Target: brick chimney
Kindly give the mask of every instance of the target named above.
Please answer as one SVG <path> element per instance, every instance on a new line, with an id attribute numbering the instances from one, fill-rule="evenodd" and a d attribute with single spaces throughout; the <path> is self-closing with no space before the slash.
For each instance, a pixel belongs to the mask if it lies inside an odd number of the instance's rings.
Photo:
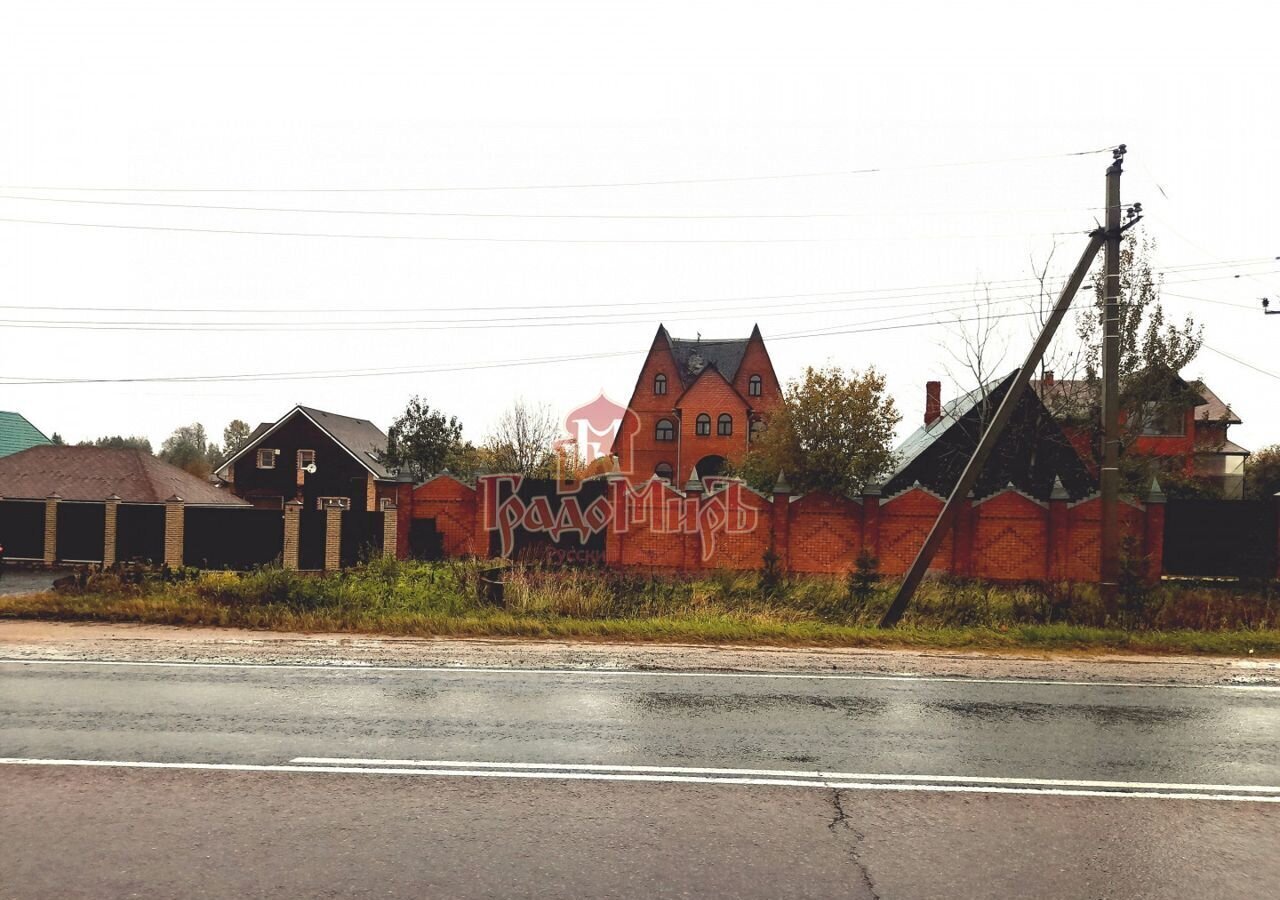
<path id="1" fill-rule="evenodd" d="M 926 385 L 926 402 L 924 416 L 924 423 L 926 427 L 931 425 L 941 417 L 941 381 L 928 381 Z"/>
<path id="2" fill-rule="evenodd" d="M 1043 387 L 1052 387 L 1054 384 L 1054 372 L 1051 370 L 1047 370 L 1043 373 L 1042 384 Z"/>

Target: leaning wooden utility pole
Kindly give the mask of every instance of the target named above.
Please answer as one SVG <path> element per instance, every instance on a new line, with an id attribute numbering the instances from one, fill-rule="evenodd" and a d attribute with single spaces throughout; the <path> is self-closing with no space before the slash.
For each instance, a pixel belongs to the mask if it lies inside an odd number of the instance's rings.
<path id="1" fill-rule="evenodd" d="M 880 622 L 882 629 L 896 625 L 905 611 L 945 536 L 950 532 L 960 502 L 969 495 L 1014 410 L 1101 247 L 1114 236 L 1117 248 L 1122 228 L 1117 204 L 1113 230 L 1110 203 L 1113 183 L 1118 205 L 1119 163 L 1125 152 L 1125 145 L 1120 145 L 1114 152 L 1114 162 L 1108 170 L 1108 226 L 1091 232 L 1089 241 L 1045 325 L 981 437 L 974 454 L 966 465 L 908 572 L 895 598 Z M 1129 224 L 1137 223 L 1139 208 L 1130 211 Z"/>
<path id="2" fill-rule="evenodd" d="M 1119 562 L 1119 461 L 1120 451 L 1119 394 L 1121 344 L 1120 331 L 1120 258 L 1121 234 L 1120 179 L 1126 146 L 1120 145 L 1113 153 L 1114 159 L 1106 174 L 1106 223 L 1102 363 L 1102 466 L 1100 472 L 1101 510 L 1101 546 L 1100 591 L 1104 601 L 1114 600 L 1118 590 Z"/>

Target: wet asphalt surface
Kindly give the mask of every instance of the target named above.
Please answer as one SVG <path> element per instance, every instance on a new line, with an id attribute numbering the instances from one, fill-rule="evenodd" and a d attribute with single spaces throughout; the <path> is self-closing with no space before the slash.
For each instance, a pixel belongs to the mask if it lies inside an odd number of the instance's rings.
<path id="1" fill-rule="evenodd" d="M 1196 897 L 1274 896 L 1280 883 L 1280 804 L 1195 800 L 832 789 L 816 786 L 655 783 L 320 773 L 0 766 L 0 897 L 248 896 L 495 897 L 517 896 Z M 1280 786 L 1280 693 L 1230 688 L 683 676 L 654 674 L 387 671 L 2 663 L 0 667 L 0 756 L 21 758 L 280 765 L 301 757 L 520 763 L 640 765 Z"/>
<path id="2" fill-rule="evenodd" d="M 6 564 L 0 572 L 0 596 L 39 592 L 51 590 L 55 578 L 60 577 L 67 573 L 61 570 L 56 572 L 24 570 L 15 569 L 12 564 Z"/>

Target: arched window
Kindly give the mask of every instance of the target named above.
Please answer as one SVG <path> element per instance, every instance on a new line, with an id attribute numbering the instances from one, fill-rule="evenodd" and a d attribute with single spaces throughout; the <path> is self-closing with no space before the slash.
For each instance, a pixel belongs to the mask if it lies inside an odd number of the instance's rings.
<path id="1" fill-rule="evenodd" d="M 656 441 L 670 441 L 674 440 L 674 426 L 671 420 L 663 418 L 656 423 L 655 434 Z"/>
<path id="2" fill-rule="evenodd" d="M 717 422 L 717 433 L 721 436 L 729 436 L 733 434 L 733 417 L 729 414 L 725 413 L 719 415 Z"/>
<path id="3" fill-rule="evenodd" d="M 669 481 L 673 478 L 674 471 L 671 464 L 664 462 L 659 462 L 655 468 L 655 475 L 660 478 Z"/>
<path id="4" fill-rule="evenodd" d="M 752 375 L 749 380 L 749 396 L 758 397 L 762 395 L 762 376 L 758 375 Z"/>
<path id="5" fill-rule="evenodd" d="M 667 394 L 667 378 L 665 374 L 659 373 L 654 377 L 654 386 L 653 390 L 655 395 L 663 395 Z"/>
<path id="6" fill-rule="evenodd" d="M 751 422 L 749 432 L 749 436 L 752 441 L 756 440 L 764 433 L 767 424 L 762 420 L 757 419 Z"/>
<path id="7" fill-rule="evenodd" d="M 701 436 L 709 436 L 711 432 L 711 419 L 708 413 L 700 413 L 696 419 L 696 435 Z"/>

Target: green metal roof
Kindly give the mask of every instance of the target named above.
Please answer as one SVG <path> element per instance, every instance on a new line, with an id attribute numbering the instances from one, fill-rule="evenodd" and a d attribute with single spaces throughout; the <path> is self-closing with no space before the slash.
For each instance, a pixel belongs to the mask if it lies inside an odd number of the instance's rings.
<path id="1" fill-rule="evenodd" d="M 35 446 L 52 444 L 50 440 L 19 413 L 0 411 L 0 458 L 28 449 Z"/>

